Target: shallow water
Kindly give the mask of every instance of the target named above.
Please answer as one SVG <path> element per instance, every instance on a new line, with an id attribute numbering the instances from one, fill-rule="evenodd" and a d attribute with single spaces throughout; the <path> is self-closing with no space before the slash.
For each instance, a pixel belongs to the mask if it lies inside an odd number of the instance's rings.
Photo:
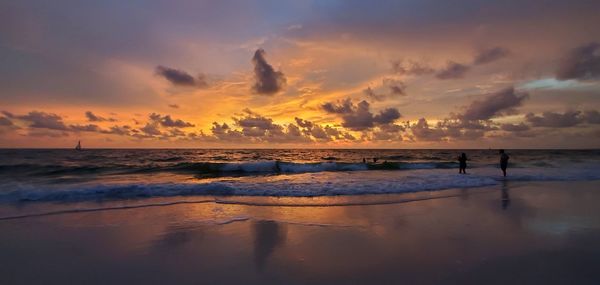
<path id="1" fill-rule="evenodd" d="M 171 197 L 146 199 L 158 204 L 186 200 L 191 203 L 113 210 L 109 209 L 0 220 L 0 284 L 282 284 L 598 284 L 597 265 L 600 261 L 600 219 L 598 182 L 518 182 L 504 181 L 498 185 L 475 188 L 401 194 L 304 197 L 222 197 L 223 201 L 234 200 L 233 204 L 211 201 L 195 203 L 187 199 L 210 200 L 210 197 Z M 0 211 L 29 212 L 46 212 L 63 207 L 55 202 L 0 205 Z M 81 208 L 130 206 L 142 203 L 138 200 L 84 201 L 69 204 Z"/>
<path id="2" fill-rule="evenodd" d="M 300 150 L 296 149 L 280 150 L 122 150 L 5 150 L 0 150 L 0 202 L 37 201 L 79 201 L 105 199 L 133 199 L 153 197 L 192 196 L 290 196 L 303 197 L 400 193 L 498 185 L 503 179 L 498 168 L 498 153 L 493 150 L 464 150 L 469 157 L 467 175 L 458 175 L 456 158 L 463 150 Z M 600 179 L 600 150 L 509 150 L 509 181 L 571 181 Z M 362 163 L 364 157 L 368 163 Z"/>

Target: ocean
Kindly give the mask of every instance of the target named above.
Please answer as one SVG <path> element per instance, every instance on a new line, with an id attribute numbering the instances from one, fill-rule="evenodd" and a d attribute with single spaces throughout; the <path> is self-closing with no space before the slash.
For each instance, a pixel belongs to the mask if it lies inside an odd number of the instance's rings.
<path id="1" fill-rule="evenodd" d="M 334 150 L 291 149 L 87 149 L 81 151 L 62 149 L 1 149 L 0 158 L 0 202 L 49 201 L 59 202 L 134 199 L 154 197 L 196 196 L 249 196 L 304 197 L 403 193 L 496 185 L 506 181 L 571 181 L 600 179 L 600 150 L 506 150 L 510 157 L 507 178 L 501 177 L 498 150 L 375 150 L 338 149 Z M 457 156 L 464 151 L 468 157 L 467 175 L 458 174 Z"/>

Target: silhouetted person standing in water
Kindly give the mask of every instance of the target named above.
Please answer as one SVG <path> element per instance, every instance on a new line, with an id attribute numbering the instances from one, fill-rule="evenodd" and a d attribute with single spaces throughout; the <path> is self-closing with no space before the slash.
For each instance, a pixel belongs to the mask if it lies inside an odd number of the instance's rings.
<path id="1" fill-rule="evenodd" d="M 502 148 L 500 151 L 499 149 L 500 157 L 500 166 L 503 172 L 503 176 L 506 177 L 506 171 L 508 164 L 509 157 Z"/>
<path id="2" fill-rule="evenodd" d="M 466 164 L 467 158 L 465 153 L 463 153 L 458 157 L 459 165 L 459 173 L 467 174 L 466 173 Z"/>

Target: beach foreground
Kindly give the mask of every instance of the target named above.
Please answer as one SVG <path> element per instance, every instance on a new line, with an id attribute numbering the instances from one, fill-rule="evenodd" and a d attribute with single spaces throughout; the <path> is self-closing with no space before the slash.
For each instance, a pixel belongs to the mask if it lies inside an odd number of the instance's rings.
<path id="1" fill-rule="evenodd" d="M 599 181 L 575 182 L 507 182 L 495 186 L 404 194 L 345 197 L 298 198 L 250 197 L 173 197 L 141 201 L 90 202 L 69 204 L 43 203 L 5 204 L 1 206 L 0 234 L 0 284 L 257 284 L 583 284 L 599 284 L 600 276 L 596 270 L 600 260 L 600 200 Z"/>

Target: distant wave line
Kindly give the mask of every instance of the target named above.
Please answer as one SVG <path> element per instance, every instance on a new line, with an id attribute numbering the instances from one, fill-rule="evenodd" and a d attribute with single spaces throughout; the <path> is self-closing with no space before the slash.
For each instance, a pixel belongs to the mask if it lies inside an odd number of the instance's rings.
<path id="1" fill-rule="evenodd" d="M 156 207 L 163 207 L 176 205 L 183 204 L 195 204 L 215 202 L 214 200 L 198 200 L 194 201 L 178 201 L 163 203 L 158 203 L 138 205 L 125 206 L 105 207 L 98 208 L 78 209 L 73 209 L 56 211 L 37 213 L 20 215 L 0 217 L 0 221 L 3 220 L 10 220 L 27 218 L 49 216 L 66 214 L 81 213 L 102 211 L 121 210 L 135 209 L 139 208 Z"/>
<path id="2" fill-rule="evenodd" d="M 221 200 L 217 199 L 209 200 L 181 201 L 125 206 L 105 207 L 99 208 L 77 209 L 63 210 L 29 214 L 0 217 L 0 221 L 21 219 L 39 217 L 69 214 L 74 214 L 92 212 L 136 209 L 140 208 L 159 207 L 165 207 L 184 204 L 192 204 L 211 203 L 229 205 L 235 205 L 259 207 L 333 207 L 356 206 L 369 206 L 382 205 L 399 204 L 439 199 L 453 198 L 478 194 L 482 194 L 496 192 L 496 190 L 487 190 L 464 194 L 445 195 L 432 197 L 423 197 L 411 199 L 407 199 L 388 201 L 354 202 L 328 203 L 321 203 L 317 204 L 313 203 L 302 204 L 276 203 L 262 203 L 256 202 L 234 201 Z"/>

